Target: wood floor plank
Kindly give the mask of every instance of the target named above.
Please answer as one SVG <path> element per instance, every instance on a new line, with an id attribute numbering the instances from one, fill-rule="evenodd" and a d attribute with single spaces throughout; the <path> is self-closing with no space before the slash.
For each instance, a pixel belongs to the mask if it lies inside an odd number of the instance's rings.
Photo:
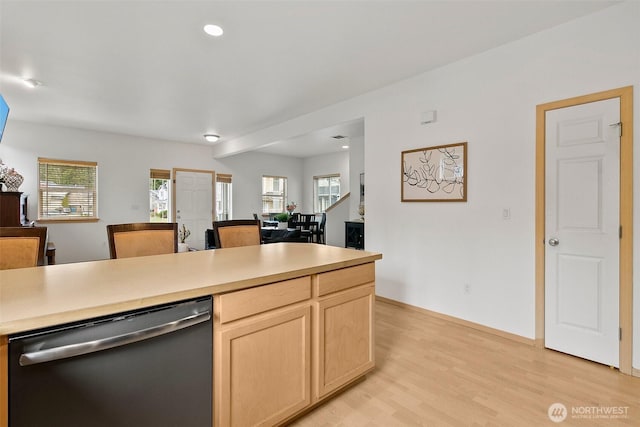
<path id="1" fill-rule="evenodd" d="M 325 427 L 334 426 L 357 427 L 432 426 L 552 426 L 640 426 L 640 378 L 621 374 L 618 370 L 554 351 L 543 349 L 457 324 L 411 309 L 377 300 L 376 305 L 376 369 L 367 378 L 291 424 L 300 427 Z M 567 409 L 567 418 L 561 423 L 551 422 L 547 411 L 553 403 L 562 403 Z M 616 419 L 601 411 L 626 411 Z"/>

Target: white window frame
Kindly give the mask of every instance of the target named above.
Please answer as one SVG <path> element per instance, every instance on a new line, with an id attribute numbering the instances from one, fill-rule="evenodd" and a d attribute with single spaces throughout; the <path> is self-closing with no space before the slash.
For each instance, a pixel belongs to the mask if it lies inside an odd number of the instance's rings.
<path id="1" fill-rule="evenodd" d="M 150 222 L 171 222 L 171 171 L 162 169 L 150 169 L 149 182 L 149 218 Z M 166 211 L 166 218 L 159 217 L 155 214 L 157 206 L 161 205 L 166 202 L 165 208 L 159 211 Z M 153 181 L 163 181 L 164 188 L 154 189 Z"/>
<path id="2" fill-rule="evenodd" d="M 262 175 L 262 213 L 266 215 L 274 213 L 282 213 L 286 211 L 287 200 L 288 178 L 282 176 Z M 277 180 L 282 183 L 282 190 L 274 190 L 273 186 L 269 187 L 269 183 L 265 180 Z M 274 207 L 275 203 L 270 204 L 265 201 L 270 200 L 274 202 L 280 201 L 280 208 Z M 272 209 L 268 207 L 272 205 Z"/>
<path id="3" fill-rule="evenodd" d="M 313 194 L 314 198 L 313 204 L 315 213 L 322 213 L 324 212 L 341 198 L 341 183 L 340 174 L 326 174 L 328 175 L 314 176 L 313 179 Z M 324 179 L 329 179 L 329 193 L 326 197 L 328 198 L 328 203 L 324 203 L 320 200 L 319 187 L 319 182 Z M 337 194 L 332 193 L 333 186 L 331 184 L 332 180 L 337 180 L 338 185 Z M 335 200 L 331 200 L 335 197 Z"/>
<path id="4" fill-rule="evenodd" d="M 217 221 L 233 219 L 232 208 L 232 175 L 228 174 L 216 174 L 216 188 L 215 192 L 216 208 L 216 219 Z"/>

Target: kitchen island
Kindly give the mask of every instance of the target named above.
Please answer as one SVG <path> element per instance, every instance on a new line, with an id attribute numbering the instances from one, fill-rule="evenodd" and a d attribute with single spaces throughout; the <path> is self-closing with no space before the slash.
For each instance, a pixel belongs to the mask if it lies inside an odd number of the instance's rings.
<path id="1" fill-rule="evenodd" d="M 0 427 L 7 427 L 8 377 L 7 365 L 8 335 L 208 295 L 214 295 L 214 381 L 214 425 L 278 425 L 306 411 L 362 377 L 374 367 L 373 346 L 373 306 L 375 294 L 375 261 L 381 259 L 380 254 L 314 244 L 294 243 L 277 244 L 184 253 L 0 271 Z"/>

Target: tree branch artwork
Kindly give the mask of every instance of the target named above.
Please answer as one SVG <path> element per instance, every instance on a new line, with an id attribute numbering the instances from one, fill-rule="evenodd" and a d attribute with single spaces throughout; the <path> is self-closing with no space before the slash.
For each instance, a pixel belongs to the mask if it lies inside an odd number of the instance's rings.
<path id="1" fill-rule="evenodd" d="M 467 142 L 416 149 L 402 152 L 402 185 L 401 198 L 402 202 L 419 201 L 466 201 L 466 186 Z"/>

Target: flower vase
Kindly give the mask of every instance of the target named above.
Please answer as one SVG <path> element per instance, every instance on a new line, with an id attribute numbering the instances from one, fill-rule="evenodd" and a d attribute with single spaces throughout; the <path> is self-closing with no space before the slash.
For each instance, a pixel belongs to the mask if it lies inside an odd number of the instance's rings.
<path id="1" fill-rule="evenodd" d="M 20 186 L 24 180 L 23 176 L 18 173 L 16 173 L 9 175 L 4 176 L 4 184 L 6 187 L 6 191 L 11 192 L 18 192 Z"/>
<path id="2" fill-rule="evenodd" d="M 189 247 L 187 243 L 178 243 L 178 252 L 180 253 L 189 252 Z"/>
<path id="3" fill-rule="evenodd" d="M 278 229 L 287 229 L 288 227 L 288 222 L 278 222 Z"/>

